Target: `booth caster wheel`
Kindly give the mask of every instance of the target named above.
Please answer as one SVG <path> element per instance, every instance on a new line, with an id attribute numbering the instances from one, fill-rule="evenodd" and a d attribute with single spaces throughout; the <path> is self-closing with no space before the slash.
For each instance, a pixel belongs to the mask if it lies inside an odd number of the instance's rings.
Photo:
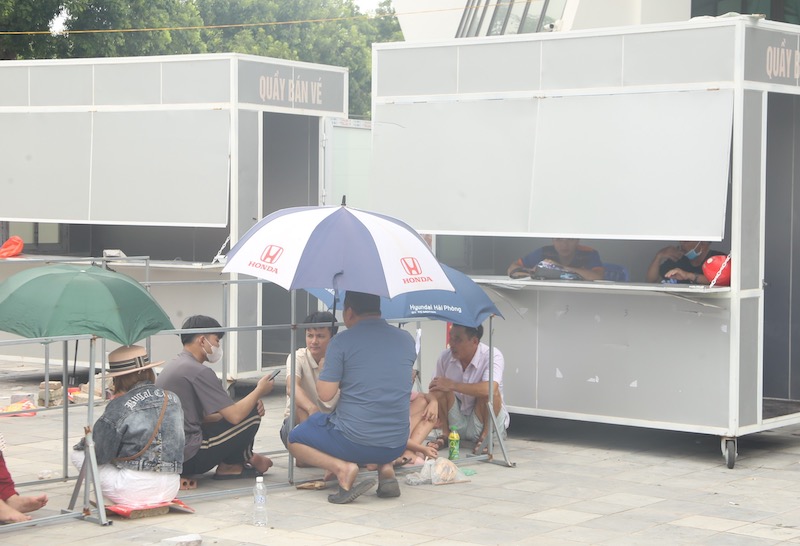
<path id="1" fill-rule="evenodd" d="M 732 469 L 734 468 L 735 462 L 737 455 L 737 442 L 735 438 L 727 438 L 723 437 L 721 440 L 721 450 L 724 457 L 726 461 L 727 468 Z"/>

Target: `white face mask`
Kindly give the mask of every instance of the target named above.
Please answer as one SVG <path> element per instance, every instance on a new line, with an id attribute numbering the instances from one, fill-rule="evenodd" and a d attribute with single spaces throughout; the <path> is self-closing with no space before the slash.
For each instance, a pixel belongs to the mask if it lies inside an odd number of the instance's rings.
<path id="1" fill-rule="evenodd" d="M 223 350 L 221 346 L 215 346 L 206 339 L 207 342 L 211 348 L 211 352 L 210 353 L 206 351 L 207 361 L 213 364 L 219 362 L 222 358 L 223 354 Z"/>

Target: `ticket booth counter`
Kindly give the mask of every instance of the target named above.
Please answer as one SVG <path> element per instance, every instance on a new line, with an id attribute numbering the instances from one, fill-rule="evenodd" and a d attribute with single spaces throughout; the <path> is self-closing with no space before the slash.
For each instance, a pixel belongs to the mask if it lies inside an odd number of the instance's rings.
<path id="1" fill-rule="evenodd" d="M 418 229 L 445 237 L 474 237 L 490 243 L 465 247 L 464 270 L 487 286 L 507 320 L 495 322 L 494 342 L 504 353 L 506 402 L 514 412 L 720 435 L 728 466 L 734 466 L 737 436 L 800 421 L 800 361 L 792 356 L 800 338 L 800 304 L 791 270 L 800 257 L 799 226 L 790 221 L 800 209 L 800 27 L 743 17 L 554 34 L 456 40 L 418 44 L 381 44 L 374 47 L 373 184 L 368 193 L 348 192 L 348 203 L 400 217 Z M 504 274 L 512 258 L 495 239 L 548 241 L 552 237 L 577 237 L 600 249 L 602 259 L 630 267 L 631 283 L 544 281 L 511 281 Z M 717 288 L 645 284 L 644 270 L 659 248 L 680 241 L 713 241 L 713 248 L 731 252 L 732 286 Z"/>

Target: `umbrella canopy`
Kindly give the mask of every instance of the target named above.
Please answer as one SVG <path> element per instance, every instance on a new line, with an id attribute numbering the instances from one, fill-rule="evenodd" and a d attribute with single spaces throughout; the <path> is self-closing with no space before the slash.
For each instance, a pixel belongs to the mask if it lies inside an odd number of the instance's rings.
<path id="1" fill-rule="evenodd" d="M 452 285 L 424 240 L 409 225 L 391 217 L 341 206 L 331 207 L 299 207 L 280 210 L 267 216 L 250 229 L 228 254 L 224 271 L 248 274 L 277 284 L 288 290 L 303 288 L 329 288 L 358 291 L 392 298 L 401 293 L 434 289 L 453 291 Z"/>
<path id="2" fill-rule="evenodd" d="M 94 266 L 60 264 L 33 268 L 13 275 L 0 285 L 0 330 L 14 333 L 27 338 L 91 334 L 127 345 L 165 329 L 175 328 L 165 312 L 144 287 L 131 277 Z"/>
<path id="3" fill-rule="evenodd" d="M 391 299 L 381 298 L 381 313 L 383 318 L 395 319 L 408 318 L 427 318 L 443 320 L 470 327 L 476 327 L 481 324 L 492 314 L 503 317 L 500 312 L 481 287 L 466 275 L 448 266 L 440 264 L 456 291 L 428 290 L 401 294 Z M 329 307 L 333 307 L 334 293 L 332 289 L 311 289 L 307 291 Z M 338 297 L 343 298 L 341 291 Z"/>

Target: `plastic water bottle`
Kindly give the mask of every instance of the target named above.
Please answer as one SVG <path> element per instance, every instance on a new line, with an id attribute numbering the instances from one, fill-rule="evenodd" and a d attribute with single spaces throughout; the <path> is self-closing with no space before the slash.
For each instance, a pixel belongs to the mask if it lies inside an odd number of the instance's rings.
<path id="1" fill-rule="evenodd" d="M 455 460 L 459 458 L 460 444 L 460 436 L 456 428 L 453 428 L 450 433 L 448 437 L 449 450 L 449 454 L 448 458 L 451 460 Z"/>
<path id="2" fill-rule="evenodd" d="M 266 527 L 268 523 L 267 508 L 267 489 L 262 476 L 258 476 L 253 490 L 253 525 L 261 527 Z"/>

